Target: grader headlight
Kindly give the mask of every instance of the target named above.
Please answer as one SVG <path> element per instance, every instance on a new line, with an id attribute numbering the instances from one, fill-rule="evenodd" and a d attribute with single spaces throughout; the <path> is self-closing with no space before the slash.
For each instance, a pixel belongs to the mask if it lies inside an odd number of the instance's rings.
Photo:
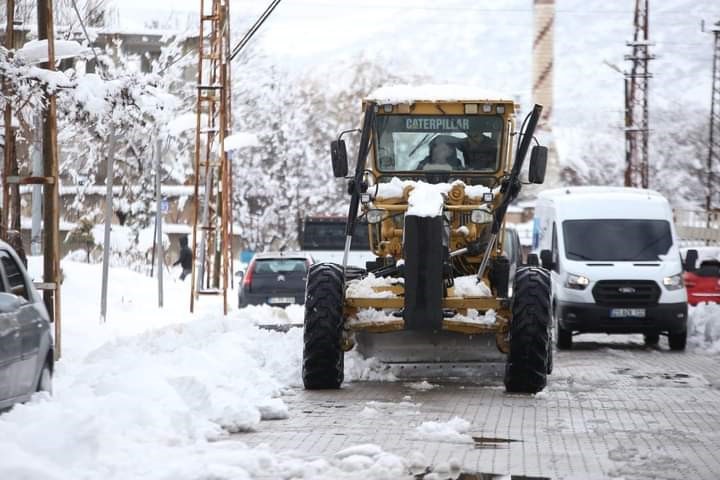
<path id="1" fill-rule="evenodd" d="M 385 217 L 386 211 L 381 209 L 370 209 L 367 213 L 367 220 L 369 224 L 376 224 L 381 222 Z"/>
<path id="2" fill-rule="evenodd" d="M 488 211 L 483 209 L 474 209 L 471 213 L 471 221 L 476 224 L 483 224 L 491 222 L 493 218 L 492 214 Z"/>

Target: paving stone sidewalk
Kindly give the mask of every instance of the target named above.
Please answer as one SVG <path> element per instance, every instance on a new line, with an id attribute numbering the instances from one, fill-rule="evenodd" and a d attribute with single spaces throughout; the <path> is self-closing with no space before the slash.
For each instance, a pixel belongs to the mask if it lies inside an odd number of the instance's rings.
<path id="1" fill-rule="evenodd" d="M 291 411 L 287 420 L 262 422 L 258 431 L 233 437 L 250 445 L 268 444 L 276 451 L 294 451 L 313 456 L 332 455 L 343 448 L 364 443 L 379 444 L 386 451 L 408 458 L 422 458 L 434 469 L 456 464 L 462 472 L 512 475 L 558 479 L 720 479 L 720 359 L 700 352 L 671 353 L 662 339 L 660 349 L 646 349 L 635 336 L 612 337 L 603 336 L 579 337 L 572 352 L 556 352 L 554 372 L 545 391 L 535 396 L 506 395 L 499 375 L 481 383 L 428 381 L 439 386 L 428 390 L 412 389 L 411 381 L 347 383 L 340 391 L 298 391 L 284 398 Z M 456 416 L 471 422 L 469 434 L 477 438 L 473 444 L 432 441 L 419 437 L 415 428 L 425 421 L 447 421 Z"/>

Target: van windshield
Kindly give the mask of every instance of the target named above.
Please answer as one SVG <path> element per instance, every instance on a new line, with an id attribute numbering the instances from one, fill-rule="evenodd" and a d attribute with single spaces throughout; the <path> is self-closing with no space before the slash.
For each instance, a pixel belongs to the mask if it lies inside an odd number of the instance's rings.
<path id="1" fill-rule="evenodd" d="M 594 219 L 592 220 L 571 220 L 563 222 L 563 228 L 566 258 L 570 260 L 587 261 L 657 261 L 663 255 L 667 254 L 673 243 L 669 221 L 661 220 L 627 219 Z"/>

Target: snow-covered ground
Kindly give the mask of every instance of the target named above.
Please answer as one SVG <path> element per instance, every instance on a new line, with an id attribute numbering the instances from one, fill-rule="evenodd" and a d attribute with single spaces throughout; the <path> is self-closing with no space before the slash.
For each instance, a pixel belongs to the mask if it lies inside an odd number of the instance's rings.
<path id="1" fill-rule="evenodd" d="M 406 469 L 402 460 L 377 448 L 323 460 L 311 459 L 275 452 L 270 448 L 250 449 L 241 442 L 216 442 L 232 433 L 256 429 L 261 421 L 288 417 L 288 410 L 281 396 L 292 393 L 288 387 L 300 384 L 302 332 L 298 327 L 283 333 L 255 327 L 264 323 L 302 323 L 302 308 L 250 307 L 223 317 L 219 299 L 203 297 L 197 304 L 196 316 L 189 315 L 189 282 L 176 281 L 178 271 L 166 276 L 165 308 L 158 308 L 156 280 L 125 269 L 111 268 L 107 323 L 99 324 L 100 266 L 63 261 L 63 359 L 57 364 L 52 398 L 40 393 L 30 402 L 0 416 L 0 478 L 16 480 L 47 479 L 156 479 L 247 478 L 261 474 L 275 477 L 300 476 L 307 478 L 396 478 Z M 374 364 L 352 354 L 348 359 L 348 378 L 393 378 L 373 373 Z M 39 267 L 37 259 L 31 259 L 31 267 Z"/>
<path id="2" fill-rule="evenodd" d="M 111 268 L 107 323 L 99 324 L 100 266 L 63 261 L 63 359 L 57 364 L 53 397 L 38 393 L 32 401 L 0 416 L 0 479 L 24 480 L 45 479 L 239 479 L 255 477 L 332 479 L 341 478 L 403 478 L 412 462 L 382 450 L 377 445 L 360 445 L 344 450 L 329 458 L 309 458 L 298 452 L 277 452 L 270 446 L 251 448 L 240 441 L 222 442 L 230 433 L 262 428 L 261 422 L 291 416 L 282 396 L 294 394 L 291 387 L 300 385 L 302 330 L 296 327 L 285 333 L 257 328 L 259 324 L 302 323 L 302 307 L 290 307 L 284 310 L 265 306 L 234 309 L 224 318 L 217 298 L 201 298 L 194 316 L 189 315 L 189 283 L 176 280 L 178 271 L 166 276 L 165 308 L 157 308 L 156 280 L 125 269 Z M 691 309 L 691 348 L 720 354 L 720 305 L 704 305 Z M 466 420 L 458 418 L 448 422 L 422 422 L 416 433 L 417 437 L 468 442 Z M 346 379 L 396 380 L 394 375 L 377 363 L 352 353 L 346 358 Z M 432 389 L 433 384 L 417 383 L 417 389 Z M 367 415 L 382 412 L 371 405 Z M 38 259 L 32 258 L 30 268 L 39 267 Z"/>

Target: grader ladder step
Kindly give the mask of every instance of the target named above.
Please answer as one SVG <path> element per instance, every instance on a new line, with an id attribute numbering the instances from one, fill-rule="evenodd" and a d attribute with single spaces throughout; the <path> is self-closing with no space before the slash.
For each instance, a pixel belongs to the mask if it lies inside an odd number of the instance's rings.
<path id="1" fill-rule="evenodd" d="M 223 86 L 219 84 L 216 84 L 212 85 L 196 85 L 196 89 L 216 90 L 220 90 L 224 87 Z"/>

